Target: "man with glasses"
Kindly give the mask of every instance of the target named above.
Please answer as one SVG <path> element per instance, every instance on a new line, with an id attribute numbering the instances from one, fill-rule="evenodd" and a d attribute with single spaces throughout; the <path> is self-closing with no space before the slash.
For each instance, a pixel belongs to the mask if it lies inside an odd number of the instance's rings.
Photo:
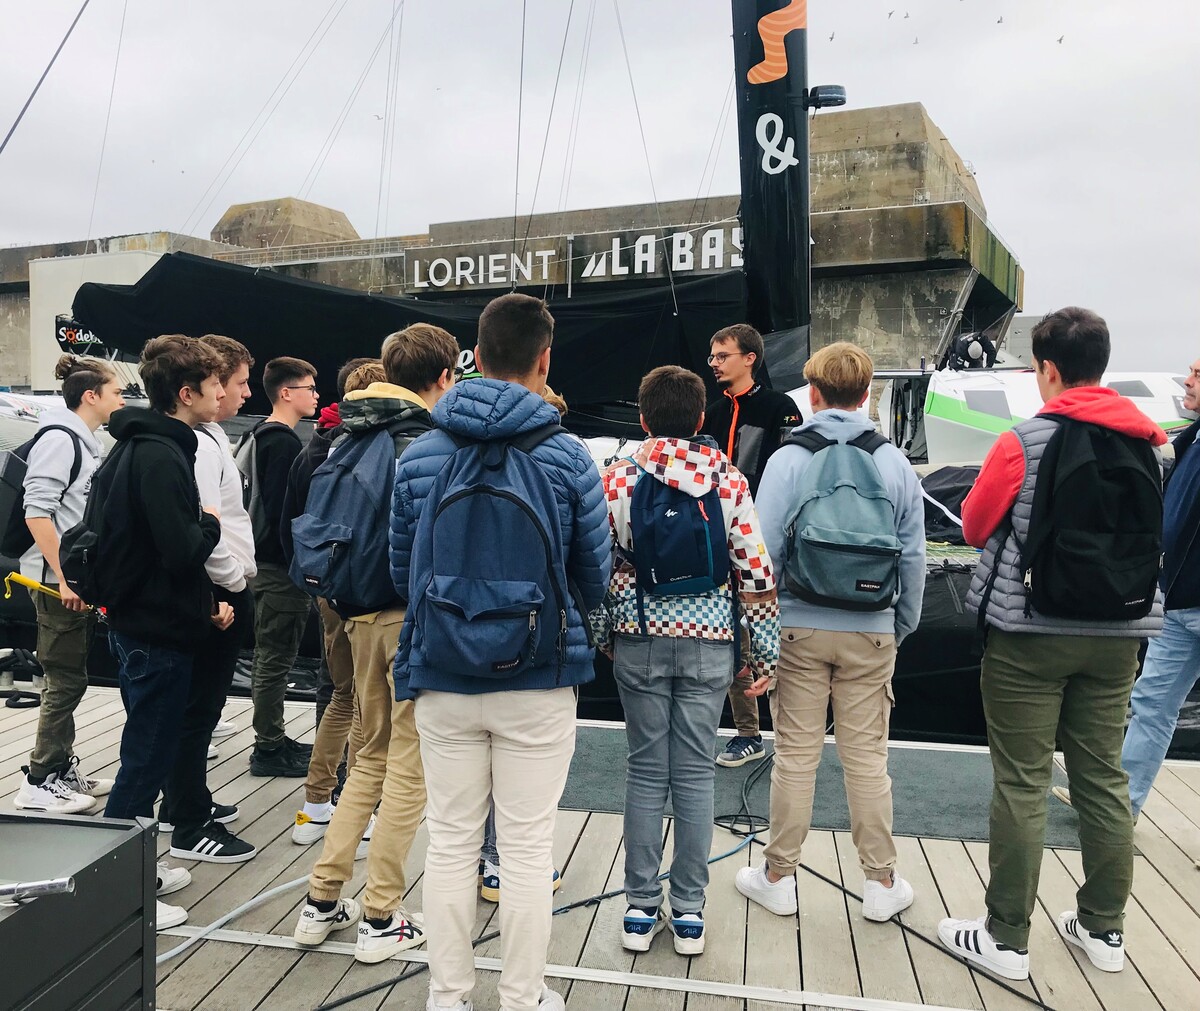
<path id="1" fill-rule="evenodd" d="M 242 440 L 236 456 L 244 477 L 254 534 L 257 574 L 252 584 L 255 598 L 255 653 L 252 673 L 253 719 L 256 742 L 250 758 L 251 775 L 305 778 L 312 749 L 285 736 L 284 705 L 288 679 L 310 612 L 311 598 L 290 581 L 280 534 L 280 521 L 290 468 L 303 446 L 295 430 L 300 421 L 317 413 L 316 368 L 299 358 L 281 357 L 266 363 L 262 383 L 272 406 L 272 413 Z"/>
<path id="2" fill-rule="evenodd" d="M 755 381 L 755 376 L 765 359 L 763 339 L 755 328 L 747 324 L 736 324 L 717 331 L 710 340 L 711 353 L 707 360 L 723 395 L 707 407 L 701 433 L 714 439 L 721 450 L 747 479 L 752 495 L 757 495 L 758 485 L 769 458 L 792 428 L 801 422 L 799 407 L 786 393 L 770 389 Z M 738 672 L 729 690 L 729 699 L 737 734 L 716 759 L 719 765 L 733 768 L 764 757 L 757 698 L 744 694 L 755 679 L 747 666 Z M 744 637 L 742 654 L 748 656 L 748 643 Z"/>

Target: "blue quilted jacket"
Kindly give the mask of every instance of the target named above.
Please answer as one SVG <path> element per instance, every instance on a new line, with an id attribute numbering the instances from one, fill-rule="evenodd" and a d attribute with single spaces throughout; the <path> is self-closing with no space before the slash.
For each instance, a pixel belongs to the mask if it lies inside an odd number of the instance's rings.
<path id="1" fill-rule="evenodd" d="M 427 667 L 420 655 L 420 643 L 412 644 L 412 623 L 406 621 L 394 667 L 397 700 L 410 699 L 421 689 L 473 694 L 501 691 L 541 689 L 580 684 L 593 680 L 593 654 L 585 628 L 587 613 L 602 602 L 611 570 L 611 550 L 604 494 L 597 469 L 581 441 L 562 433 L 534 447 L 532 458 L 546 469 L 558 506 L 568 578 L 575 584 L 586 612 L 580 614 L 573 599 L 569 604 L 567 647 L 561 674 L 558 665 L 535 668 L 503 681 L 470 677 L 451 671 Z M 413 540 L 421 513 L 439 470 L 458 447 L 442 429 L 483 440 L 507 437 L 559 421 L 557 411 L 537 395 L 517 384 L 491 379 L 472 380 L 454 385 L 431 412 L 436 429 L 420 437 L 408 447 L 398 463 L 390 529 L 390 568 L 397 594 L 410 601 L 412 589 L 425 584 L 429 574 L 411 570 Z"/>

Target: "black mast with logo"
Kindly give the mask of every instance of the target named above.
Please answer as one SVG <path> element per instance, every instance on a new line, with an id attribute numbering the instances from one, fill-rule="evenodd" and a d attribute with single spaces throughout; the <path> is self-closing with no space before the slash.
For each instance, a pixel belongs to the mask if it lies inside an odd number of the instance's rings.
<path id="1" fill-rule="evenodd" d="M 809 352 L 810 300 L 810 215 L 808 109 L 845 104 L 844 90 L 834 87 L 807 88 L 807 0 L 732 0 L 737 110 L 740 146 L 741 210 L 748 321 L 764 334 L 772 384 L 783 389 L 798 385 Z"/>

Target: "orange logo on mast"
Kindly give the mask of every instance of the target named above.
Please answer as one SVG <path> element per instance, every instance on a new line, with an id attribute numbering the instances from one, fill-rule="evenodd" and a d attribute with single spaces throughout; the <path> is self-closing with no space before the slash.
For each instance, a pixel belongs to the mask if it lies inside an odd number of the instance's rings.
<path id="1" fill-rule="evenodd" d="M 807 0 L 792 0 L 787 6 L 761 18 L 757 26 L 764 50 L 764 60 L 747 71 L 747 81 L 752 84 L 764 84 L 785 78 L 788 70 L 784 39 L 791 31 L 806 28 L 807 14 Z"/>

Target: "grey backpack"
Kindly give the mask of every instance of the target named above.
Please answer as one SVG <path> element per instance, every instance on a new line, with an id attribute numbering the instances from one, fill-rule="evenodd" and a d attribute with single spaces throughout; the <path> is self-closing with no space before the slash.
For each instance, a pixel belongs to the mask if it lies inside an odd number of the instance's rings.
<path id="1" fill-rule="evenodd" d="M 785 555 L 783 571 L 786 589 L 801 599 L 816 605 L 854 611 L 877 611 L 891 607 L 898 595 L 901 546 L 895 527 L 895 509 L 872 455 L 888 441 L 870 430 L 844 444 L 811 431 L 796 432 L 780 445 L 799 445 L 814 454 L 801 479 L 796 499 L 785 520 Z"/>
<path id="2" fill-rule="evenodd" d="M 262 544 L 269 536 L 271 525 L 262 502 L 261 483 L 258 478 L 257 451 L 257 431 L 264 422 L 260 422 L 242 435 L 234 451 L 234 459 L 242 478 L 243 504 L 249 514 L 255 544 Z"/>

